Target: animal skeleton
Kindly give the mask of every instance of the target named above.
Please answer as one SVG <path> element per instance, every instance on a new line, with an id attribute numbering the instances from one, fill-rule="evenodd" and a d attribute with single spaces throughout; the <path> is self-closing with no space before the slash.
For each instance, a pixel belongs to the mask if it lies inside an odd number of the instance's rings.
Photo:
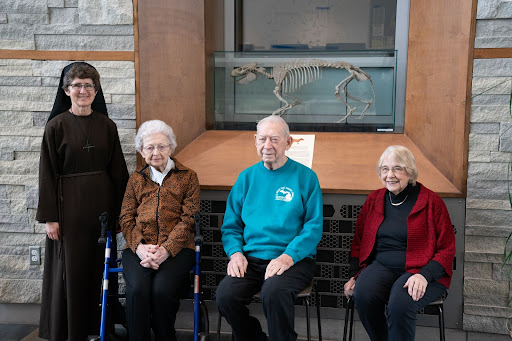
<path id="1" fill-rule="evenodd" d="M 344 69 L 350 74 L 336 86 L 335 96 L 346 105 L 349 110 L 347 114 L 335 123 L 340 123 L 347 119 L 358 107 L 351 107 L 343 97 L 340 92 L 348 98 L 366 104 L 366 105 L 359 118 L 363 118 L 365 113 L 374 101 L 375 97 L 373 82 L 369 75 L 358 67 L 347 62 L 339 61 L 329 62 L 324 60 L 314 59 L 307 60 L 298 60 L 294 62 L 276 64 L 272 69 L 271 73 L 266 72 L 264 67 L 257 67 L 257 63 L 251 63 L 235 69 L 231 72 L 231 77 L 238 77 L 245 76 L 236 81 L 237 84 L 246 84 L 255 80 L 258 73 L 268 78 L 274 80 L 276 85 L 273 91 L 276 97 L 286 105 L 274 111 L 271 115 L 277 115 L 282 116 L 287 110 L 300 103 L 299 99 L 292 97 L 294 101 L 290 102 L 285 99 L 283 93 L 286 94 L 293 92 L 303 86 L 316 80 L 321 79 L 321 68 L 329 68 Z M 373 98 L 369 100 L 365 100 L 354 97 L 347 92 L 347 86 L 354 79 L 358 81 L 364 81 L 369 80 L 371 85 Z"/>

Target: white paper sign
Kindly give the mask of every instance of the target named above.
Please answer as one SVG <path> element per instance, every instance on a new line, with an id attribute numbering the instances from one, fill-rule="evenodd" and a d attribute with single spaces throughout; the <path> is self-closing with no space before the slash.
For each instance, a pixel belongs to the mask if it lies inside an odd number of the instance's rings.
<path id="1" fill-rule="evenodd" d="M 288 151 L 286 151 L 286 156 L 310 168 L 312 167 L 312 162 L 313 158 L 314 150 L 315 135 L 302 135 L 292 134 L 293 141 L 292 145 Z"/>

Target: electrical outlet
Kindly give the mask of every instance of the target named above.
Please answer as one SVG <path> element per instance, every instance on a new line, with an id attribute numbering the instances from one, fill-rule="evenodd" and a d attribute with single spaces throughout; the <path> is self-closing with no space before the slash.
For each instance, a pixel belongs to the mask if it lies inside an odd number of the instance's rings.
<path id="1" fill-rule="evenodd" d="M 29 246 L 29 251 L 30 265 L 40 265 L 41 263 L 40 251 L 40 247 L 38 246 Z"/>

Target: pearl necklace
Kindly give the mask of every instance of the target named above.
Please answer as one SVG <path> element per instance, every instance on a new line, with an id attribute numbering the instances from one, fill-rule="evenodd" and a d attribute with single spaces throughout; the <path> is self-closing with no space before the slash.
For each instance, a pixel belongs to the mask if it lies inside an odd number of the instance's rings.
<path id="1" fill-rule="evenodd" d="M 404 200 L 398 203 L 393 203 L 391 197 L 390 192 L 388 192 L 389 197 L 391 205 L 395 206 L 399 206 L 401 205 L 407 200 L 408 196 L 407 194 L 406 197 L 403 199 Z"/>

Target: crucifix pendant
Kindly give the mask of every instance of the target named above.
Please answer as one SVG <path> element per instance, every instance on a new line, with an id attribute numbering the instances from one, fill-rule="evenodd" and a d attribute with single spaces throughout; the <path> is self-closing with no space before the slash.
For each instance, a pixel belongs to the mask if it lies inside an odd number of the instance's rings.
<path id="1" fill-rule="evenodd" d="M 92 145 L 91 145 L 87 142 L 85 146 L 84 145 L 83 149 L 87 149 L 88 152 L 90 152 L 90 149 L 94 148 L 96 146 Z"/>

